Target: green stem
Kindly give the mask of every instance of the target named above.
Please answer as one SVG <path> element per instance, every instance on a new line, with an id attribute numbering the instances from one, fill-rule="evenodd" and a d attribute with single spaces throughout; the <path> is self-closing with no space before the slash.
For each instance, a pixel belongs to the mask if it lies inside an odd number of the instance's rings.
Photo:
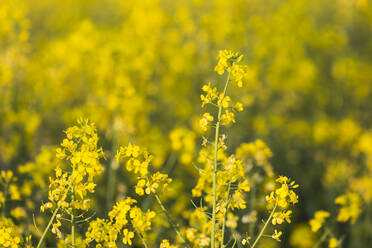
<path id="1" fill-rule="evenodd" d="M 176 161 L 177 157 L 175 152 L 171 151 L 169 155 L 168 154 L 168 158 L 165 162 L 161 167 L 161 168 L 165 168 L 164 169 L 163 173 L 170 175 L 172 172 L 176 164 Z M 154 198 L 150 197 L 148 197 L 142 202 L 141 207 L 143 209 L 147 209 L 151 207 L 154 201 Z"/>
<path id="2" fill-rule="evenodd" d="M 145 240 L 140 232 L 135 228 L 135 231 L 140 238 L 145 248 L 148 248 L 148 246 Z"/>
<path id="3" fill-rule="evenodd" d="M 255 241 L 251 247 L 252 248 L 256 247 L 255 246 L 258 242 L 262 236 L 268 224 L 272 218 L 274 213 L 275 213 L 275 211 L 277 207 L 277 203 L 276 203 L 269 217 L 265 223 L 263 228 L 261 230 L 258 236 Z"/>
<path id="4" fill-rule="evenodd" d="M 169 223 L 175 231 L 182 242 L 186 244 L 187 247 L 190 247 L 186 240 L 181 233 L 179 228 L 178 226 L 173 220 L 170 215 L 168 211 L 162 203 L 160 199 L 157 194 L 154 194 L 157 201 L 161 208 L 163 212 L 166 216 L 168 220 Z"/>
<path id="5" fill-rule="evenodd" d="M 7 201 L 8 189 L 8 183 L 6 183 L 6 185 L 4 187 L 4 196 L 5 200 L 2 207 L 2 216 L 5 217 L 6 213 L 6 205 Z"/>
<path id="6" fill-rule="evenodd" d="M 48 223 L 47 227 L 45 228 L 41 237 L 36 248 L 40 248 L 50 227 L 56 216 L 58 211 L 60 208 L 60 206 L 58 206 L 53 213 L 53 214 L 51 218 Z M 69 192 L 72 187 L 72 186 L 74 182 L 74 178 L 70 183 L 64 194 L 64 196 L 62 198 Z"/>
<path id="7" fill-rule="evenodd" d="M 251 196 L 250 199 L 251 199 L 250 204 L 251 209 L 250 210 L 252 214 L 254 210 L 255 212 L 256 196 L 256 188 L 254 187 L 252 187 L 252 190 L 250 196 Z M 249 236 L 254 236 L 255 224 L 256 223 L 254 220 L 253 222 L 249 223 Z M 252 177 L 254 178 L 254 182 L 256 181 L 256 177 Z"/>
<path id="8" fill-rule="evenodd" d="M 228 188 L 227 196 L 227 200 L 225 208 L 225 211 L 223 219 L 222 229 L 221 246 L 221 248 L 224 248 L 225 247 L 224 242 L 225 226 L 226 220 L 228 209 L 229 204 L 231 199 L 229 195 L 230 195 L 231 185 L 231 181 L 229 181 Z"/>
<path id="9" fill-rule="evenodd" d="M 75 248 L 75 221 L 74 214 L 74 210 L 72 207 L 71 212 L 71 244 L 72 248 Z M 71 202 L 72 204 L 74 201 L 74 187 L 72 187 Z M 74 167 L 73 169 L 73 174 L 74 172 Z"/>
<path id="10" fill-rule="evenodd" d="M 50 227 L 53 222 L 56 215 L 60 208 L 60 206 L 58 206 L 53 213 L 53 214 L 46 228 L 45 228 L 43 233 L 41 237 L 37 246 L 37 248 L 40 248 Z"/>
<path id="11" fill-rule="evenodd" d="M 75 223 L 73 211 L 72 209 L 71 220 L 71 244 L 72 248 L 75 248 Z"/>
<path id="12" fill-rule="evenodd" d="M 318 248 L 324 241 L 330 233 L 330 232 L 327 228 L 319 240 L 315 245 L 314 248 Z"/>
<path id="13" fill-rule="evenodd" d="M 106 193 L 107 196 L 106 201 L 106 209 L 108 212 L 110 208 L 111 209 L 115 194 L 116 178 L 116 171 L 118 167 L 119 166 L 115 157 L 112 157 L 108 170 L 108 177 L 107 181 L 108 185 Z M 113 150 L 117 149 L 118 143 L 117 132 L 114 127 L 112 127 L 113 131 L 112 144 L 112 150 Z"/>
<path id="14" fill-rule="evenodd" d="M 222 105 L 220 105 L 218 111 L 218 116 L 216 124 L 215 134 L 214 149 L 214 153 L 213 174 L 213 203 L 212 218 L 212 222 L 211 243 L 211 248 L 215 248 L 215 242 L 216 222 L 216 209 L 217 201 L 216 197 L 217 179 L 217 169 L 218 171 L 217 164 L 218 143 L 220 125 L 222 110 Z M 230 73 L 229 71 L 227 78 L 223 92 L 224 97 L 229 83 Z"/>

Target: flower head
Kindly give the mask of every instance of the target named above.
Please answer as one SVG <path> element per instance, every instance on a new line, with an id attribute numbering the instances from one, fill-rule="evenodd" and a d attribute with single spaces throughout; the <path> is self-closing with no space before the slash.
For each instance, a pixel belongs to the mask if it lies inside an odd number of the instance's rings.
<path id="1" fill-rule="evenodd" d="M 272 238 L 279 242 L 281 241 L 280 238 L 280 237 L 282 234 L 282 232 L 280 231 L 278 232 L 275 228 L 274 233 L 273 235 L 272 233 Z"/>

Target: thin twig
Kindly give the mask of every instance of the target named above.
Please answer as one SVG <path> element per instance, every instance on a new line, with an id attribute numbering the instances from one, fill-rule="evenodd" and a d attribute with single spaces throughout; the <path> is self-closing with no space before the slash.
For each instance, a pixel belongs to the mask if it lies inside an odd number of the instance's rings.
<path id="1" fill-rule="evenodd" d="M 170 215 L 168 211 L 162 203 L 160 199 L 156 193 L 155 192 L 155 197 L 163 212 L 166 216 L 168 220 L 168 221 L 177 234 L 179 238 L 180 238 L 182 242 L 186 244 L 186 246 L 190 248 L 190 246 L 186 240 L 181 233 L 179 228 L 178 226 L 173 220 Z"/>

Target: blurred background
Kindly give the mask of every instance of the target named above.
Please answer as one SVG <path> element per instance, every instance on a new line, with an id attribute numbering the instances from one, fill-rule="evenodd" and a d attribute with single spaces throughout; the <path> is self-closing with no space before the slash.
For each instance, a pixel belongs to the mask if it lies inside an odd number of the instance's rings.
<path id="1" fill-rule="evenodd" d="M 63 131 L 80 117 L 90 118 L 96 124 L 107 158 L 104 162 L 106 169 L 97 189 L 97 216 L 104 216 L 116 201 L 132 190 L 131 178 L 113 161 L 117 146 L 133 142 L 145 147 L 155 156 L 154 167 L 169 173 L 174 180 L 174 194 L 169 194 L 167 203 L 173 215 L 182 219 L 183 209 L 190 208 L 191 189 L 196 185 L 197 173 L 194 167 L 201 141 L 201 133 L 197 125 L 201 111 L 200 94 L 202 85 L 209 81 L 217 83 L 224 80 L 213 71 L 219 49 L 230 49 L 244 54 L 244 62 L 250 67 L 242 90 L 229 92 L 233 97 L 243 102 L 245 110 L 237 115 L 237 123 L 227 130 L 229 151 L 234 152 L 239 145 L 261 139 L 274 152 L 270 162 L 275 173 L 288 175 L 300 185 L 299 191 L 300 201 L 295 211 L 294 223 L 288 226 L 281 244 L 271 243 L 261 247 L 314 247 L 321 234 L 311 232 L 308 222 L 319 208 L 331 212 L 330 223 L 335 236 L 343 239 L 342 247 L 365 248 L 372 244 L 372 211 L 370 205 L 372 194 L 372 3 L 368 0 L 229 0 L 176 0 L 144 0 L 140 1 L 106 0 L 0 0 L 0 170 L 13 170 L 19 179 L 19 196 L 13 196 L 8 210 L 21 206 L 28 215 L 35 213 L 38 224 L 46 223 L 39 211 L 41 200 L 47 197 L 48 178 L 53 172 L 54 150 L 63 138 Z M 336 197 L 350 192 L 357 193 L 358 199 L 349 211 L 355 211 L 355 221 L 336 222 L 339 206 L 333 201 Z M 239 222 L 237 229 L 242 233 L 247 232 L 245 224 Z M 15 220 L 18 224 L 25 223 L 19 215 Z M 149 207 L 152 201 L 145 201 L 143 205 Z"/>

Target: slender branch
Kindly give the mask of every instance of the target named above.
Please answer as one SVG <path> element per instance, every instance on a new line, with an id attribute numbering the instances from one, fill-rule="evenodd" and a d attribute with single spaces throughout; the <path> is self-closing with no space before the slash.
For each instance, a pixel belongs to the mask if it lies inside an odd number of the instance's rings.
<path id="1" fill-rule="evenodd" d="M 255 208 L 256 200 L 256 188 L 254 187 L 252 187 L 252 191 L 249 193 L 251 193 L 250 196 L 250 205 L 251 209 L 250 210 L 252 214 Z M 255 224 L 257 222 L 253 221 L 250 223 L 249 224 L 249 236 L 254 236 Z M 256 180 L 255 176 L 254 179 L 255 180 Z"/>
<path id="2" fill-rule="evenodd" d="M 45 228 L 41 237 L 36 248 L 40 248 L 50 227 L 54 220 L 60 208 L 60 206 L 58 206 L 53 213 L 52 217 L 50 219 L 46 228 Z M 64 194 L 64 196 L 69 192 L 72 187 L 72 186 L 74 182 L 74 178 L 69 185 L 69 186 L 66 190 Z"/>
<path id="3" fill-rule="evenodd" d="M 211 243 L 211 248 L 215 248 L 215 243 L 216 223 L 216 209 L 217 201 L 216 197 L 217 179 L 217 172 L 218 168 L 217 163 L 218 143 L 219 131 L 221 118 L 222 110 L 222 105 L 220 105 L 218 111 L 218 116 L 216 124 L 215 132 L 214 149 L 214 154 L 213 175 L 213 203 L 212 218 L 212 222 Z M 224 96 L 225 94 L 229 83 L 230 73 L 229 71 L 228 74 L 223 93 Z"/>
<path id="4" fill-rule="evenodd" d="M 265 223 L 263 228 L 261 230 L 258 236 L 255 241 L 251 247 L 252 248 L 256 247 L 255 246 L 263 235 L 264 232 L 268 224 L 272 218 L 274 214 L 277 207 L 277 203 L 276 203 L 269 217 Z"/>
<path id="5" fill-rule="evenodd" d="M 74 210 L 72 207 L 71 212 L 71 244 L 72 248 L 75 248 L 75 221 Z M 75 194 L 74 187 L 72 187 L 71 198 L 71 203 L 73 203 L 75 199 L 74 192 Z M 72 174 L 74 173 L 75 169 L 73 166 L 73 169 Z"/>
<path id="6" fill-rule="evenodd" d="M 7 179 L 5 183 L 3 183 L 4 190 L 4 194 L 3 195 L 5 199 L 3 203 L 2 210 L 2 216 L 5 217 L 6 213 L 7 201 L 7 197 L 9 193 L 8 190 L 9 185 L 9 181 Z"/>
<path id="7" fill-rule="evenodd" d="M 41 233 L 36 224 L 36 222 L 34 214 L 32 214 L 33 220 L 33 224 L 36 230 L 40 235 Z"/>
<path id="8" fill-rule="evenodd" d="M 148 246 L 145 240 L 142 235 L 142 233 L 140 233 L 135 227 L 135 231 L 140 238 L 145 248 L 148 248 Z"/>
<path id="9" fill-rule="evenodd" d="M 108 171 L 107 185 L 106 198 L 106 209 L 108 212 L 111 207 L 112 203 L 114 199 L 115 194 L 116 178 L 116 170 L 118 169 L 119 165 L 116 160 L 115 156 L 112 156 L 110 164 L 109 162 Z M 118 143 L 117 131 L 116 130 L 114 125 L 112 128 L 112 134 L 113 132 L 112 139 L 112 150 L 113 150 L 117 149 Z"/>
<path id="10" fill-rule="evenodd" d="M 318 248 L 324 241 L 330 233 L 330 232 L 327 228 L 319 240 L 315 245 L 314 248 Z"/>
<path id="11" fill-rule="evenodd" d="M 176 156 L 175 152 L 171 151 L 168 156 L 167 161 L 166 159 L 165 163 L 160 167 L 163 168 L 163 173 L 170 175 L 171 171 L 173 170 L 176 163 L 177 156 Z M 141 207 L 143 209 L 148 209 L 153 204 L 154 198 L 150 197 L 148 197 L 142 202 Z"/>
<path id="12" fill-rule="evenodd" d="M 170 215 L 168 211 L 162 203 L 160 199 L 156 193 L 155 192 L 155 197 L 163 212 L 166 216 L 168 220 L 168 221 L 177 234 L 179 238 L 180 238 L 182 242 L 186 244 L 187 247 L 191 247 L 190 246 L 186 240 L 181 233 L 179 228 L 178 226 L 173 220 Z"/>
<path id="13" fill-rule="evenodd" d="M 227 195 L 227 200 L 225 208 L 225 211 L 223 219 L 222 229 L 221 246 L 221 248 L 224 248 L 225 247 L 224 242 L 225 226 L 226 220 L 228 209 L 228 207 L 230 203 L 231 199 L 230 195 L 231 185 L 231 181 L 229 181 Z"/>
<path id="14" fill-rule="evenodd" d="M 60 206 L 58 206 L 54 211 L 52 217 L 51 217 L 47 226 L 44 230 L 44 231 L 41 237 L 37 246 L 37 248 L 40 248 L 50 227 L 54 220 L 55 216 L 56 216 L 58 211 L 60 208 Z"/>
<path id="15" fill-rule="evenodd" d="M 234 239 L 234 244 L 233 242 L 232 248 L 234 248 L 237 242 L 237 239 Z"/>

